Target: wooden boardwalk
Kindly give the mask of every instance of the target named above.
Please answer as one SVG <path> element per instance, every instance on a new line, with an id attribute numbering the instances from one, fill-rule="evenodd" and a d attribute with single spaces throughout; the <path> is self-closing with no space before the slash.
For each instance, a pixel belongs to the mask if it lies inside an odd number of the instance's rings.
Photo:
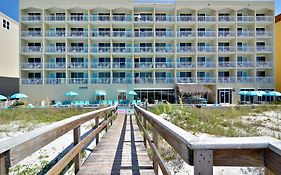
<path id="1" fill-rule="evenodd" d="M 134 115 L 130 116 L 125 116 L 119 114 L 117 118 L 113 123 L 112 127 L 108 131 L 100 140 L 100 142 L 95 148 L 81 168 L 77 175 L 92 175 L 96 174 L 100 175 L 105 174 L 110 174 L 114 175 L 123 174 L 132 174 L 136 175 L 141 174 L 149 175 L 154 174 L 152 163 L 149 158 L 146 151 L 144 144 L 142 140 L 142 136 L 140 132 Z"/>

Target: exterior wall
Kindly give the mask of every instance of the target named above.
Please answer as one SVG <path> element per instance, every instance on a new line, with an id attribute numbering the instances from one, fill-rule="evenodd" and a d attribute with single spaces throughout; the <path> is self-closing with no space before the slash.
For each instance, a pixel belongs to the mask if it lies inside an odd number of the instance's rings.
<path id="1" fill-rule="evenodd" d="M 131 0 L 118 0 L 114 1 L 110 0 L 91 1 L 83 0 L 63 0 L 59 1 L 53 0 L 44 1 L 30 0 L 20 0 L 21 30 L 22 34 L 21 39 L 21 46 L 20 61 L 21 65 L 27 64 L 27 58 L 42 58 L 41 66 L 23 67 L 20 68 L 21 80 L 20 91 L 27 94 L 31 100 L 37 101 L 48 98 L 48 99 L 61 100 L 66 98 L 62 95 L 67 91 L 78 91 L 80 100 L 93 100 L 93 92 L 97 90 L 105 90 L 108 95 L 106 99 L 116 99 L 118 91 L 124 90 L 128 91 L 140 88 L 148 89 L 175 88 L 177 83 L 182 82 L 177 80 L 178 72 L 192 72 L 192 78 L 182 83 L 200 83 L 210 88 L 214 92 L 209 97 L 210 102 L 217 102 L 217 89 L 223 88 L 232 89 L 233 93 L 232 102 L 237 103 L 241 97 L 238 94 L 241 88 L 270 89 L 274 89 L 274 28 L 274 1 L 258 0 L 254 1 L 250 0 L 229 1 L 210 0 L 212 1 L 196 0 L 192 1 L 186 0 L 178 0 L 173 4 L 143 4 L 135 3 Z M 229 13 L 235 20 L 228 22 L 218 22 L 217 20 L 204 22 L 198 22 L 197 20 L 190 22 L 177 21 L 177 17 L 172 21 L 159 22 L 113 21 L 106 22 L 102 21 L 92 21 L 92 14 L 98 12 L 109 12 L 111 17 L 115 12 L 126 12 L 133 16 L 139 12 L 156 14 L 161 13 L 176 16 L 182 13 L 191 13 L 193 18 L 197 18 L 200 13 L 211 13 L 211 17 L 215 19 L 219 19 L 219 13 Z M 117 37 L 95 37 L 91 36 L 92 29 L 101 27 L 113 29 L 122 27 L 131 29 L 131 33 L 136 28 L 146 27 L 154 29 L 161 28 L 171 29 L 171 33 L 178 34 L 178 30 L 183 27 L 192 28 L 192 32 L 196 32 L 198 28 L 205 27 L 211 29 L 214 35 L 203 37 L 192 36 L 184 37 L 177 36 L 167 37 L 136 37 L 136 36 L 116 38 Z M 173 51 L 164 52 L 159 53 L 154 49 L 152 53 L 136 53 L 132 51 L 128 53 L 115 53 L 112 51 L 108 53 L 94 52 L 90 50 L 97 46 L 91 46 L 97 43 L 109 43 L 112 49 L 114 43 L 129 43 L 134 47 L 135 43 L 163 43 L 170 44 Z M 154 68 L 138 69 L 135 65 L 134 58 L 139 57 L 153 57 Z M 92 83 L 92 73 L 105 72 L 110 72 L 110 84 L 102 84 Z M 113 77 L 113 73 L 122 71 L 131 73 L 131 82 L 122 84 L 114 82 Z M 100 57 L 109 57 L 111 62 L 110 68 L 91 68 L 93 58 L 98 58 Z M 129 68 L 115 68 L 112 62 L 115 57 L 123 57 L 130 58 L 133 66 Z M 48 68 L 49 60 L 54 57 L 63 57 L 67 60 L 65 64 L 67 68 L 58 69 Z M 83 72 L 87 73 L 87 83 L 75 84 L 70 84 L 71 72 Z M 137 78 L 133 75 L 137 72 L 152 72 L 153 83 L 135 83 Z M 70 61 L 74 57 L 87 58 L 88 68 L 78 68 L 74 69 L 69 67 Z M 68 50 L 71 44 L 77 42 L 84 42 L 89 48 L 86 53 L 79 53 Z M 171 58 L 173 66 L 171 68 L 155 67 L 155 61 L 157 57 L 162 57 Z M 192 57 L 195 67 L 189 68 L 181 68 L 177 67 L 179 57 Z M 65 79 L 57 85 L 50 83 L 50 73 L 61 72 L 67 73 Z M 156 72 L 171 72 L 172 76 L 171 78 L 172 82 L 167 83 L 159 82 L 155 79 Z M 87 29 L 87 37 L 72 37 L 68 36 L 71 28 L 80 27 Z M 67 36 L 61 37 L 48 37 L 49 29 L 57 27 L 65 28 Z M 191 53 L 180 53 L 177 51 L 179 43 L 192 43 L 195 51 Z M 87 15 L 87 20 L 78 22 L 69 20 L 70 14 L 74 12 L 82 12 Z M 65 42 L 66 52 L 57 51 L 53 52 L 49 52 L 50 43 Z M 66 14 L 66 20 L 57 22 L 47 20 L 51 13 L 62 12 Z M 38 37 L 23 36 L 29 27 L 40 27 L 42 35 Z M 212 58 L 213 67 L 204 66 L 200 68 L 197 59 L 202 56 Z M 240 67 L 236 57 L 247 56 L 251 62 L 251 66 Z M 237 14 L 246 9 L 249 17 L 250 21 L 236 22 Z M 43 43 L 38 52 L 34 53 L 26 50 L 28 43 L 36 43 Z M 218 59 L 220 57 L 229 57 L 235 66 L 220 66 Z M 235 51 L 218 51 L 218 43 L 228 42 Z M 43 20 L 37 21 L 29 21 L 27 16 L 29 12 L 34 13 L 39 13 L 43 16 Z M 234 35 L 223 37 L 219 37 L 218 28 L 229 28 Z M 198 72 L 211 72 L 211 81 L 202 81 L 198 76 Z M 198 51 L 198 43 L 211 44 L 212 51 Z M 245 37 L 238 36 L 237 28 L 245 26 L 250 34 Z M 237 51 L 237 42 L 247 43 L 250 49 L 246 51 Z M 40 80 L 29 80 L 28 73 L 41 73 Z M 250 75 L 242 81 L 240 81 L 237 73 L 239 71 L 245 71 Z M 258 36 L 255 29 L 260 27 L 265 28 L 267 35 Z M 266 42 L 266 49 L 257 51 L 256 42 Z M 224 71 L 229 72 L 230 76 L 225 80 L 218 76 L 218 72 Z M 256 60 L 256 56 L 266 56 L 266 61 L 261 66 Z M 265 14 L 267 21 L 258 21 L 256 14 Z M 265 71 L 266 77 L 261 78 L 257 76 L 257 71 Z"/>
<path id="2" fill-rule="evenodd" d="M 281 40 L 281 14 L 279 14 L 275 19 L 275 58 L 276 62 L 275 67 L 275 76 L 276 86 L 276 90 L 280 92 L 281 90 L 281 78 L 280 80 L 281 72 Z"/>

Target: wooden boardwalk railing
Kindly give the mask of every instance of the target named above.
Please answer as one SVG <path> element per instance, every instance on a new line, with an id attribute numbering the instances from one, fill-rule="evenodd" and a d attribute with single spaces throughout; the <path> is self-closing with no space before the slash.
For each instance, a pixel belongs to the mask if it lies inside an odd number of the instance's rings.
<path id="1" fill-rule="evenodd" d="M 265 173 L 268 175 L 281 175 L 281 141 L 270 137 L 250 137 L 228 138 L 213 138 L 201 139 L 191 134 L 156 115 L 138 106 L 135 106 L 135 110 L 138 122 L 139 125 L 144 134 L 143 138 L 145 145 L 148 142 L 153 152 L 153 162 L 155 174 L 158 174 L 158 165 L 164 175 L 171 174 L 165 164 L 157 148 L 159 136 L 160 136 L 176 151 L 187 164 L 194 166 L 194 175 L 213 175 L 213 166 L 228 166 L 251 167 L 265 167 Z M 152 139 L 148 130 L 147 123 L 149 123 L 152 127 Z"/>
<path id="2" fill-rule="evenodd" d="M 80 152 L 85 145 L 95 137 L 96 137 L 96 143 L 100 142 L 99 141 L 99 133 L 105 128 L 107 131 L 107 127 L 111 124 L 112 126 L 112 120 L 116 117 L 116 113 L 117 105 L 96 110 L 85 114 L 75 116 L 47 126 L 8 140 L 0 143 L 0 175 L 5 175 L 9 174 L 9 168 L 13 166 L 25 158 L 56 139 L 70 131 L 73 130 L 74 136 L 74 147 L 54 166 L 49 170 L 47 174 L 59 174 L 67 165 L 71 160 L 74 160 L 75 166 L 75 172 L 79 171 L 81 164 Z M 89 121 L 95 119 L 95 126 L 92 132 L 89 133 L 84 139 L 80 140 L 80 126 L 84 123 Z M 99 117 L 104 117 L 104 120 L 99 124 Z"/>

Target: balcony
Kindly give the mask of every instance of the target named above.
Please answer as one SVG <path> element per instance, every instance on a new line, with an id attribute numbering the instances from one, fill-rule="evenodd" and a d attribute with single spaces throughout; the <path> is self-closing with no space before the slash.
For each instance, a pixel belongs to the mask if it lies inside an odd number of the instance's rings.
<path id="1" fill-rule="evenodd" d="M 110 15 L 101 15 L 95 14 L 91 16 L 91 21 L 110 21 Z"/>
<path id="2" fill-rule="evenodd" d="M 33 53 L 39 52 L 40 54 L 42 51 L 42 47 L 40 46 L 25 46 L 21 47 L 21 50 L 22 52 Z"/>
<path id="3" fill-rule="evenodd" d="M 256 22 L 274 22 L 274 16 L 256 16 Z"/>
<path id="4" fill-rule="evenodd" d="M 267 62 L 261 61 L 257 61 L 256 63 L 256 67 L 259 68 L 273 68 L 273 62 Z"/>
<path id="5" fill-rule="evenodd" d="M 169 53 L 174 52 L 174 49 L 171 47 L 156 47 L 155 50 L 156 52 L 163 53 Z"/>
<path id="6" fill-rule="evenodd" d="M 132 37 L 132 32 L 130 31 L 113 31 L 112 34 L 113 37 Z"/>
<path id="7" fill-rule="evenodd" d="M 173 37 L 174 35 L 174 33 L 169 31 L 155 31 L 155 36 L 158 37 Z"/>
<path id="8" fill-rule="evenodd" d="M 121 69 L 128 68 L 132 68 L 132 64 L 131 63 L 123 62 L 113 62 L 112 68 L 115 69 L 116 69 L 123 68 Z"/>
<path id="9" fill-rule="evenodd" d="M 140 15 L 135 17 L 135 21 L 144 22 L 149 22 L 153 21 L 153 16 L 151 15 Z"/>
<path id="10" fill-rule="evenodd" d="M 91 36 L 96 37 L 110 37 L 111 36 L 110 31 L 94 31 L 96 32 L 91 32 Z"/>
<path id="11" fill-rule="evenodd" d="M 68 50 L 69 52 L 76 53 L 87 53 L 88 51 L 88 47 L 72 46 L 73 47 L 69 47 Z"/>
<path id="12" fill-rule="evenodd" d="M 245 47 L 238 46 L 237 48 L 237 52 L 254 52 L 255 50 L 255 48 L 253 47 L 247 47 L 243 46 Z"/>
<path id="13" fill-rule="evenodd" d="M 135 83 L 138 84 L 150 84 L 154 83 L 153 80 L 153 78 L 147 77 L 136 77 L 135 79 Z"/>
<path id="14" fill-rule="evenodd" d="M 153 63 L 151 62 L 142 62 L 138 63 L 135 63 L 135 68 L 138 69 L 146 69 L 153 68 Z"/>
<path id="15" fill-rule="evenodd" d="M 219 61 L 218 63 L 218 67 L 221 68 L 235 68 L 236 66 L 236 62 L 226 61 Z"/>
<path id="16" fill-rule="evenodd" d="M 275 46 L 256 46 L 256 51 L 259 52 L 272 52 L 273 51 L 273 47 Z"/>
<path id="17" fill-rule="evenodd" d="M 243 61 L 237 61 L 237 67 L 240 68 L 251 68 L 255 66 L 255 62 Z"/>
<path id="18" fill-rule="evenodd" d="M 216 50 L 216 48 L 211 46 L 198 46 L 197 49 L 198 52 L 215 52 Z"/>
<path id="19" fill-rule="evenodd" d="M 124 53 L 131 53 L 132 50 L 131 47 L 113 47 L 113 52 L 117 53 L 121 53 L 119 52 Z"/>
<path id="20" fill-rule="evenodd" d="M 91 84 L 110 84 L 110 78 L 109 77 L 107 78 L 91 78 Z"/>
<path id="21" fill-rule="evenodd" d="M 111 48 L 109 47 L 94 47 L 93 49 L 92 47 L 92 52 L 97 53 L 107 53 L 111 52 Z"/>
<path id="22" fill-rule="evenodd" d="M 252 37 L 256 34 L 255 33 L 254 31 L 237 31 L 237 37 Z"/>
<path id="23" fill-rule="evenodd" d="M 196 21 L 196 17 L 194 16 L 177 16 L 177 21 L 180 22 L 195 22 Z"/>
<path id="24" fill-rule="evenodd" d="M 45 79 L 45 84 L 54 85 L 59 85 L 66 84 L 66 79 L 64 78 L 48 78 L 50 79 Z"/>
<path id="25" fill-rule="evenodd" d="M 274 82 L 274 78 L 272 77 L 256 77 L 256 83 L 261 83 L 270 84 Z"/>
<path id="26" fill-rule="evenodd" d="M 273 36 L 273 32 L 271 31 L 256 31 L 256 36 L 259 37 L 272 37 Z"/>
<path id="27" fill-rule="evenodd" d="M 88 67 L 88 63 L 84 62 L 71 62 L 70 64 L 69 62 L 68 68 L 73 69 L 87 69 Z"/>
<path id="28" fill-rule="evenodd" d="M 131 84 L 132 83 L 132 79 L 130 78 L 113 78 L 112 81 L 113 84 Z"/>
<path id="29" fill-rule="evenodd" d="M 88 37 L 88 31 L 72 31 L 68 33 L 68 36 L 71 37 Z"/>
<path id="30" fill-rule="evenodd" d="M 236 21 L 236 17 L 234 16 L 218 16 L 218 22 L 235 22 Z"/>
<path id="31" fill-rule="evenodd" d="M 158 15 L 160 16 L 156 15 L 155 16 L 155 21 L 158 22 L 169 22 L 174 21 L 174 16 L 171 16 L 165 15 L 166 16 L 162 15 L 164 16 Z"/>
<path id="32" fill-rule="evenodd" d="M 218 31 L 218 37 L 224 38 L 229 37 L 235 37 L 236 36 L 236 32 L 232 31 Z"/>
<path id="33" fill-rule="evenodd" d="M 211 77 L 197 77 L 197 83 L 201 83 L 210 84 L 216 83 L 216 79 Z"/>
<path id="34" fill-rule="evenodd" d="M 132 15 L 126 14 L 128 15 L 113 15 L 113 21 L 132 21 Z"/>
<path id="35" fill-rule="evenodd" d="M 46 15 L 45 17 L 45 21 L 54 21 L 58 22 L 61 21 L 65 21 L 66 19 L 65 15 Z"/>
<path id="36" fill-rule="evenodd" d="M 23 16 L 21 17 L 21 21 L 28 21 L 32 22 L 41 21 L 42 19 L 41 15 L 29 15 L 27 16 Z"/>
<path id="37" fill-rule="evenodd" d="M 111 66 L 110 67 L 111 63 L 109 62 L 96 62 L 98 63 L 93 63 L 91 64 L 91 68 L 100 69 L 109 69 Z"/>
<path id="38" fill-rule="evenodd" d="M 69 84 L 88 84 L 88 78 L 69 78 L 68 81 Z"/>
<path id="39" fill-rule="evenodd" d="M 66 35 L 65 31 L 49 31 L 45 32 L 45 37 L 65 37 Z"/>
<path id="40" fill-rule="evenodd" d="M 173 63 L 171 62 L 155 62 L 155 68 L 173 68 Z"/>
<path id="41" fill-rule="evenodd" d="M 181 46 L 177 48 L 177 52 L 182 53 L 184 52 L 189 53 L 194 53 L 195 51 L 195 47 L 189 46 Z"/>
<path id="42" fill-rule="evenodd" d="M 237 21 L 240 22 L 254 22 L 255 21 L 255 17 L 253 16 L 237 16 Z"/>
<path id="43" fill-rule="evenodd" d="M 178 62 L 177 64 L 177 68 L 195 68 L 195 64 L 196 66 L 195 62 L 190 62 L 192 61 L 188 62 Z"/>
<path id="44" fill-rule="evenodd" d="M 198 32 L 192 31 L 178 31 L 177 33 L 177 37 L 196 37 L 197 33 Z"/>
<path id="45" fill-rule="evenodd" d="M 27 79 L 22 79 L 21 81 L 23 85 L 38 85 L 43 84 L 43 79 L 39 78 L 31 78 Z"/>
<path id="46" fill-rule="evenodd" d="M 255 83 L 255 78 L 253 77 L 237 77 L 237 83 Z"/>
<path id="47" fill-rule="evenodd" d="M 152 31 L 135 31 L 134 34 L 135 37 L 154 37 L 154 32 Z"/>
<path id="48" fill-rule="evenodd" d="M 196 79 L 191 77 L 179 77 L 175 80 L 177 80 L 177 83 L 196 83 Z"/>
<path id="49" fill-rule="evenodd" d="M 236 48 L 235 47 L 227 46 L 218 46 L 218 52 L 235 52 L 236 50 Z"/>
<path id="50" fill-rule="evenodd" d="M 198 37 L 216 37 L 216 31 L 198 31 L 197 34 Z"/>
<path id="51" fill-rule="evenodd" d="M 46 46 L 45 48 L 45 52 L 54 53 L 61 53 L 66 51 L 66 47 L 62 46 Z"/>
<path id="52" fill-rule="evenodd" d="M 88 21 L 88 15 L 72 15 L 68 17 L 68 21 L 77 21 L 75 22 L 83 21 L 81 22 L 85 21 Z"/>
<path id="53" fill-rule="evenodd" d="M 236 83 L 236 78 L 234 77 L 218 77 L 218 83 L 226 84 L 231 83 Z"/>
<path id="54" fill-rule="evenodd" d="M 144 52 L 148 53 L 152 53 L 153 51 L 153 47 L 135 47 L 135 52 L 140 53 L 146 53 Z"/>
<path id="55" fill-rule="evenodd" d="M 198 61 L 197 64 L 197 68 L 215 68 L 216 66 L 215 62 L 209 61 Z"/>
<path id="56" fill-rule="evenodd" d="M 198 22 L 213 22 L 217 20 L 217 17 L 213 16 L 198 16 L 197 19 Z"/>
<path id="57" fill-rule="evenodd" d="M 54 63 L 45 63 L 45 68 L 50 69 L 65 69 L 66 67 L 66 63 L 64 62 L 58 62 Z"/>
<path id="58" fill-rule="evenodd" d="M 41 37 L 42 36 L 42 32 L 40 31 L 22 31 L 21 34 L 22 37 Z"/>
<path id="59" fill-rule="evenodd" d="M 41 69 L 43 67 L 41 62 L 31 62 L 29 63 L 22 63 L 21 66 L 22 69 Z"/>
<path id="60" fill-rule="evenodd" d="M 155 83 L 165 84 L 169 84 L 174 83 L 174 78 L 160 77 L 155 77 Z"/>

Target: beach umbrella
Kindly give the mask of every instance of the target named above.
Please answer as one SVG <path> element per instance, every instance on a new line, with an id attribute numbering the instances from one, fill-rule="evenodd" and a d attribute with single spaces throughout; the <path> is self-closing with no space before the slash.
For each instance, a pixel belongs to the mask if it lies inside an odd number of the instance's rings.
<path id="1" fill-rule="evenodd" d="M 133 91 L 130 91 L 126 94 L 131 95 L 135 96 L 138 95 L 137 93 Z"/>
<path id="2" fill-rule="evenodd" d="M 78 93 L 69 91 L 70 92 L 66 92 L 64 95 L 68 97 L 78 96 Z"/>
<path id="3" fill-rule="evenodd" d="M 262 91 L 249 91 L 249 92 L 245 94 L 248 96 L 262 96 L 266 94 L 266 92 Z"/>
<path id="4" fill-rule="evenodd" d="M 281 96 L 281 93 L 276 91 L 270 91 L 272 92 L 268 92 L 268 93 L 264 95 L 267 96 L 271 96 L 276 97 Z"/>
<path id="5" fill-rule="evenodd" d="M 94 95 L 99 96 L 106 96 L 107 94 L 103 91 L 96 91 L 94 94 Z"/>
<path id="6" fill-rule="evenodd" d="M 28 98 L 28 96 L 24 94 L 20 93 L 15 93 L 17 94 L 14 94 L 9 98 L 14 99 L 19 99 Z"/>
<path id="7" fill-rule="evenodd" d="M 7 100 L 7 97 L 6 97 L 2 95 L 0 95 L 0 100 Z"/>

